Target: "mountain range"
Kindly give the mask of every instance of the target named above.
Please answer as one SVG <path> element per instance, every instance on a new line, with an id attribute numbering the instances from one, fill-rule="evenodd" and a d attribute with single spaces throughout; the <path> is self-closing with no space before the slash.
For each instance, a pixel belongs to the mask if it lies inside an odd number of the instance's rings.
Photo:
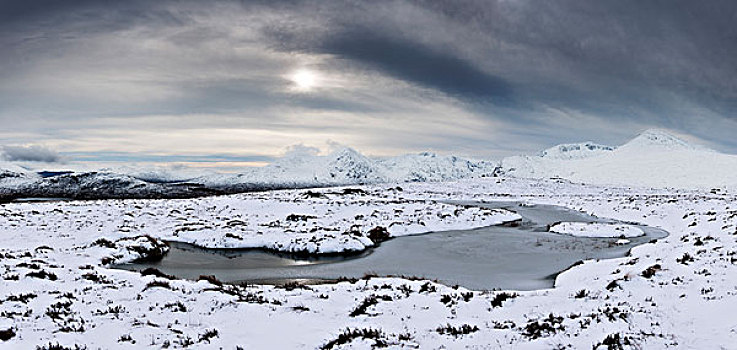
<path id="1" fill-rule="evenodd" d="M 500 176 L 539 179 L 546 178 L 560 178 L 582 183 L 646 187 L 706 188 L 737 186 L 737 156 L 721 153 L 689 142 L 661 130 L 647 130 L 622 146 L 614 147 L 588 142 L 558 145 L 544 150 L 533 156 L 516 156 L 504 158 L 500 161 L 472 160 L 450 155 L 440 155 L 429 152 L 381 158 L 368 157 L 350 148 L 341 148 L 327 155 L 291 155 L 283 157 L 264 167 L 250 168 L 239 174 L 189 175 L 185 172 L 128 170 L 66 173 L 35 173 L 8 162 L 0 162 L 0 198 L 9 199 L 24 197 L 55 197 L 84 199 L 107 198 L 178 198 L 273 189 L 301 188 L 382 183 L 452 181 L 467 178 Z"/>

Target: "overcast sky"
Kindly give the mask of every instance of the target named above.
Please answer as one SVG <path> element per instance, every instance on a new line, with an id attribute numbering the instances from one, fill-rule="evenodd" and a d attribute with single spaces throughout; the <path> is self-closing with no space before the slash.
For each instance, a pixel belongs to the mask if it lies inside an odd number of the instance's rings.
<path id="1" fill-rule="evenodd" d="M 646 128 L 663 128 L 724 152 L 737 152 L 737 1 L 727 1 L 185 1 L 0 1 L 0 143 L 7 154 L 30 158 L 36 154 L 47 161 L 69 160 L 139 162 L 188 162 L 229 166 L 264 164 L 297 143 L 327 151 L 336 144 L 349 145 L 368 155 L 389 155 L 427 150 L 470 156 L 495 158 L 513 154 L 529 153 L 561 143 L 588 140 L 617 146 Z"/>

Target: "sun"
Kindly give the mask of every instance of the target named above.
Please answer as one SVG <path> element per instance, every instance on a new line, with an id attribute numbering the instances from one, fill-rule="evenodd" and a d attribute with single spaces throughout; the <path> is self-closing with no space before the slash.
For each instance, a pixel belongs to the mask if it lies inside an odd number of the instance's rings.
<path id="1" fill-rule="evenodd" d="M 291 74 L 290 79 L 298 90 L 307 91 L 311 90 L 317 86 L 318 81 L 317 74 L 313 71 L 305 69 L 301 69 Z"/>

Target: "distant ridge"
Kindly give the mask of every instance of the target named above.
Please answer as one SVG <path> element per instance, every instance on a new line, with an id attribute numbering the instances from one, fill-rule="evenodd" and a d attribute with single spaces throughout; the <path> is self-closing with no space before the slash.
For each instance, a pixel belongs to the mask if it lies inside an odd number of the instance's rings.
<path id="1" fill-rule="evenodd" d="M 113 198 L 182 198 L 208 195 L 279 189 L 319 187 L 364 184 L 439 181 L 447 181 L 473 177 L 493 176 L 498 168 L 495 162 L 469 160 L 454 156 L 443 156 L 428 152 L 378 159 L 365 156 L 352 148 L 344 147 L 324 156 L 314 155 L 292 155 L 284 157 L 264 167 L 251 168 L 241 174 L 216 174 L 192 177 L 169 171 L 144 171 L 132 169 L 121 169 L 124 173 L 108 170 L 97 172 L 61 173 L 44 178 L 37 176 L 13 175 L 16 180 L 0 182 L 0 199 L 9 199 L 21 197 L 44 197 L 86 199 Z"/>
<path id="2" fill-rule="evenodd" d="M 702 146 L 692 144 L 665 131 L 652 129 L 645 131 L 618 148 L 589 142 L 563 144 L 546 149 L 535 156 L 518 156 L 505 158 L 500 162 L 466 159 L 455 156 L 425 152 L 394 157 L 370 158 L 349 147 L 338 149 L 327 155 L 291 154 L 263 167 L 246 169 L 241 174 L 213 174 L 205 175 L 184 171 L 125 169 L 90 172 L 44 174 L 53 176 L 44 177 L 7 162 L 0 162 L 0 200 L 22 197 L 46 197 L 88 199 L 109 198 L 180 198 L 264 190 L 386 183 L 451 181 L 470 178 L 501 176 L 538 179 L 561 178 L 576 182 L 609 185 L 647 187 L 706 188 L 723 187 L 737 188 L 737 156 L 720 153 Z"/>

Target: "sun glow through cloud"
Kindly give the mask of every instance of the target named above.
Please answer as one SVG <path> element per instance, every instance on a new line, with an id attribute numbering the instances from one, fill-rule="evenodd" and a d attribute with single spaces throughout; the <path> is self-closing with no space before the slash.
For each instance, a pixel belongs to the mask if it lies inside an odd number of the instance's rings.
<path id="1" fill-rule="evenodd" d="M 309 91 L 314 89 L 318 84 L 318 77 L 315 71 L 304 69 L 300 69 L 292 74 L 289 78 L 294 84 L 295 88 L 300 91 Z"/>

